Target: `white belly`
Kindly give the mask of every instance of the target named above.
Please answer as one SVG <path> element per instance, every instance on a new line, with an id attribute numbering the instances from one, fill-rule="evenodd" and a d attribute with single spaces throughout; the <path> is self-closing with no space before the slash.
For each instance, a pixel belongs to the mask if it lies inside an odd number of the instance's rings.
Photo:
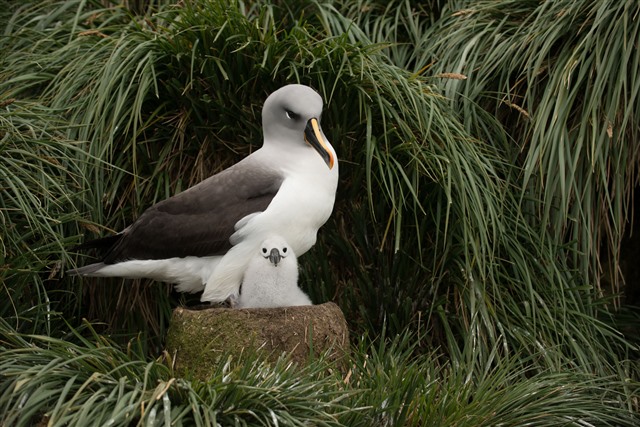
<path id="1" fill-rule="evenodd" d="M 222 259 L 206 282 L 205 290 L 202 296 L 202 301 L 224 301 L 231 295 L 237 295 L 242 279 L 250 258 L 260 243 L 270 235 L 278 235 L 285 239 L 294 252 L 299 255 L 304 254 L 315 244 L 318 230 L 328 219 L 333 209 L 337 179 L 337 173 L 332 185 L 319 187 L 315 186 L 313 180 L 295 179 L 286 179 L 278 192 L 265 212 L 253 216 L 247 221 L 239 221 L 240 227 L 230 239 L 233 246 Z"/>

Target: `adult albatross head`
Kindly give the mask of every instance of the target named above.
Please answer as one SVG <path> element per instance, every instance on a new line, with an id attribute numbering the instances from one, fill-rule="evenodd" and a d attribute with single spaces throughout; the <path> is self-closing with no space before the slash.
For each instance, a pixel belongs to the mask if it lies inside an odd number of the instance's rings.
<path id="1" fill-rule="evenodd" d="M 307 86 L 296 84 L 291 84 L 281 88 L 270 95 L 263 106 L 262 120 L 264 133 L 264 146 L 286 143 L 297 140 L 305 143 L 314 148 L 330 169 L 334 167 L 336 159 L 336 153 L 323 132 L 320 124 L 323 102 L 321 96 Z M 300 135 L 304 135 L 304 139 L 300 141 Z"/>

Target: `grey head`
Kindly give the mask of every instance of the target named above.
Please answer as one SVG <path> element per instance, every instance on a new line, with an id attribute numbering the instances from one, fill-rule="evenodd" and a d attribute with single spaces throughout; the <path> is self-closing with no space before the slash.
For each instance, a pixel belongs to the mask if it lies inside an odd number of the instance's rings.
<path id="1" fill-rule="evenodd" d="M 262 112 L 262 119 L 265 145 L 278 144 L 307 144 L 315 149 L 331 170 L 334 165 L 335 155 L 329 143 L 320 126 L 323 103 L 321 96 L 308 86 L 297 84 L 289 84 L 275 91 L 265 101 Z"/>

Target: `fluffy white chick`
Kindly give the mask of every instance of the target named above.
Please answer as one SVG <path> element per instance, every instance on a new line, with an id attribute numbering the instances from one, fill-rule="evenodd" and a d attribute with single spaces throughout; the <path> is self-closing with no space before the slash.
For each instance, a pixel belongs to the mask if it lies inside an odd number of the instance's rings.
<path id="1" fill-rule="evenodd" d="M 239 297 L 235 304 L 235 308 L 267 308 L 312 305 L 311 299 L 298 287 L 298 267 L 296 255 L 284 239 L 280 236 L 270 236 L 261 243 L 250 260 L 244 275 Z"/>

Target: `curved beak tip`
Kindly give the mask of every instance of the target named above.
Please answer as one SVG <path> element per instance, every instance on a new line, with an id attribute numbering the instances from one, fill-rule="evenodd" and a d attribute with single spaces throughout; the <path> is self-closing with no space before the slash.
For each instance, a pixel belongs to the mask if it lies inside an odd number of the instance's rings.
<path id="1" fill-rule="evenodd" d="M 329 170 L 333 168 L 335 159 L 329 143 L 326 139 L 320 127 L 319 122 L 316 118 L 311 118 L 307 123 L 304 133 L 305 141 L 314 148 L 323 159 L 329 168 Z"/>

